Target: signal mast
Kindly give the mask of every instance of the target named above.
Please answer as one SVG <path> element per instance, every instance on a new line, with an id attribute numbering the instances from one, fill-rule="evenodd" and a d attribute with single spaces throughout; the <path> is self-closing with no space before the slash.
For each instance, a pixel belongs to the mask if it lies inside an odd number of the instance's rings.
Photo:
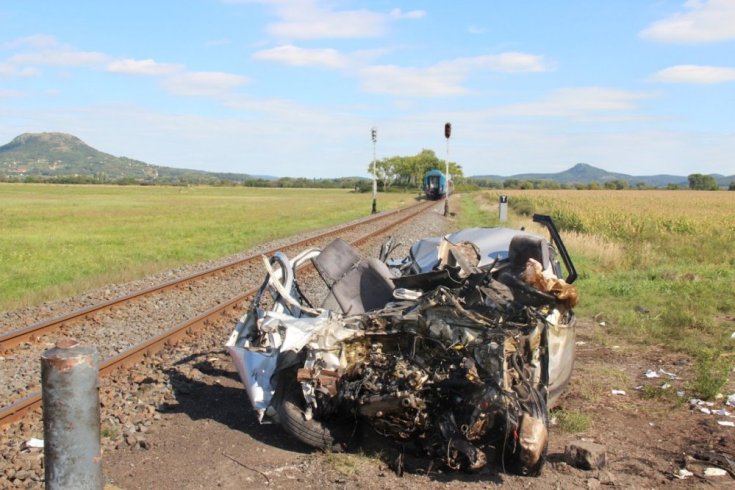
<path id="1" fill-rule="evenodd" d="M 451 133 L 452 126 L 450 122 L 446 122 L 444 128 L 444 133 L 446 141 L 446 164 L 445 166 L 446 170 L 445 174 L 446 184 L 446 191 L 444 211 L 444 216 L 449 216 L 449 209 L 450 187 L 449 162 L 449 144 Z"/>

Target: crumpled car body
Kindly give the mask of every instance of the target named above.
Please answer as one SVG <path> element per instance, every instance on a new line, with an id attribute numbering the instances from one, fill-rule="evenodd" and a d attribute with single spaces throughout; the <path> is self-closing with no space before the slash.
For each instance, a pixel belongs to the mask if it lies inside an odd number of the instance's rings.
<path id="1" fill-rule="evenodd" d="M 524 231 L 501 228 L 471 228 L 443 237 L 420 240 L 411 247 L 409 256 L 401 260 L 388 260 L 394 246 L 389 239 L 383 246 L 379 258 L 364 258 L 339 238 L 323 249 L 308 249 L 292 259 L 280 253 L 264 260 L 266 278 L 246 314 L 239 320 L 226 345 L 246 388 L 251 404 L 261 422 L 276 422 L 297 439 L 316 448 L 339 451 L 348 445 L 358 423 L 367 423 L 376 433 L 401 444 L 413 443 L 419 452 L 453 469 L 478 470 L 493 460 L 509 471 L 526 475 L 538 475 L 544 463 L 548 438 L 548 408 L 556 402 L 570 378 L 574 359 L 574 307 L 578 299 L 573 283 L 577 273 L 551 219 L 537 214 L 533 220 L 548 226 L 552 241 Z M 311 261 L 329 290 L 318 305 L 300 289 L 295 271 Z M 569 274 L 562 280 L 562 262 Z"/>

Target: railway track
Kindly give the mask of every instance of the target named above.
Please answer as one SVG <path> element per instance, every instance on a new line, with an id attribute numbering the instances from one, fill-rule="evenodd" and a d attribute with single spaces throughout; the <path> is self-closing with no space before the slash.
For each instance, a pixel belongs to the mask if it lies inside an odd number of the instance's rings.
<path id="1" fill-rule="evenodd" d="M 5 355 L 2 365 L 11 362 L 38 362 L 40 352 L 54 344 L 48 340 L 55 333 L 77 338 L 84 343 L 98 346 L 104 360 L 100 367 L 100 374 L 104 376 L 120 368 L 138 363 L 140 359 L 195 333 L 218 319 L 242 310 L 243 305 L 256 291 L 262 278 L 260 253 L 243 258 L 108 301 L 90 306 L 13 331 L 0 334 L 0 351 Z M 161 326 L 155 335 L 148 335 L 131 346 L 109 348 L 104 342 L 111 333 L 130 326 L 131 320 L 143 316 L 155 316 L 150 312 L 168 300 L 163 296 L 170 292 L 196 295 L 198 290 L 221 287 L 234 281 L 236 292 L 230 287 L 226 298 L 208 299 L 210 303 L 207 308 L 192 309 L 182 308 L 190 299 L 170 300 L 178 302 L 184 318 L 174 321 L 160 320 Z M 278 248 L 287 252 L 311 246 L 322 246 L 338 235 L 357 246 L 400 226 L 437 203 L 420 203 L 413 206 L 367 218 Z M 40 406 L 41 398 L 38 383 L 30 383 L 25 391 L 20 387 L 8 398 L 11 403 L 0 409 L 0 426 L 19 420 L 27 413 Z M 91 330 L 103 332 L 101 336 L 88 336 Z M 268 255 L 277 250 L 273 249 L 262 253 Z M 141 310 L 131 315 L 128 310 Z M 37 374 L 30 369 L 32 376 Z"/>

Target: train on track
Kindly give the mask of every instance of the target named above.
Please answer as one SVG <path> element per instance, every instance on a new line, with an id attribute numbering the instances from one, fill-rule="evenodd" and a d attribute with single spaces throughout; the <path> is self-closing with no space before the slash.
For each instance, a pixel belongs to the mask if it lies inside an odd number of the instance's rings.
<path id="1" fill-rule="evenodd" d="M 438 200 L 444 198 L 446 195 L 448 185 L 452 185 L 450 181 L 449 184 L 444 173 L 436 169 L 428 171 L 424 176 L 423 181 L 423 186 L 427 199 L 434 200 Z"/>

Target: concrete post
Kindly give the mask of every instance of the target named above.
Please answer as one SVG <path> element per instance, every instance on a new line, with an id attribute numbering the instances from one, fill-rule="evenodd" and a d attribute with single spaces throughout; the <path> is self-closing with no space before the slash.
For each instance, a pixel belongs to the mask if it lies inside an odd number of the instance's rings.
<path id="1" fill-rule="evenodd" d="M 45 468 L 45 482 L 47 490 L 75 489 L 98 490 L 103 488 L 100 442 L 100 409 L 98 387 L 98 356 L 95 347 L 80 346 L 74 339 L 63 339 L 57 342 L 56 347 L 43 353 L 41 357 Z"/>

